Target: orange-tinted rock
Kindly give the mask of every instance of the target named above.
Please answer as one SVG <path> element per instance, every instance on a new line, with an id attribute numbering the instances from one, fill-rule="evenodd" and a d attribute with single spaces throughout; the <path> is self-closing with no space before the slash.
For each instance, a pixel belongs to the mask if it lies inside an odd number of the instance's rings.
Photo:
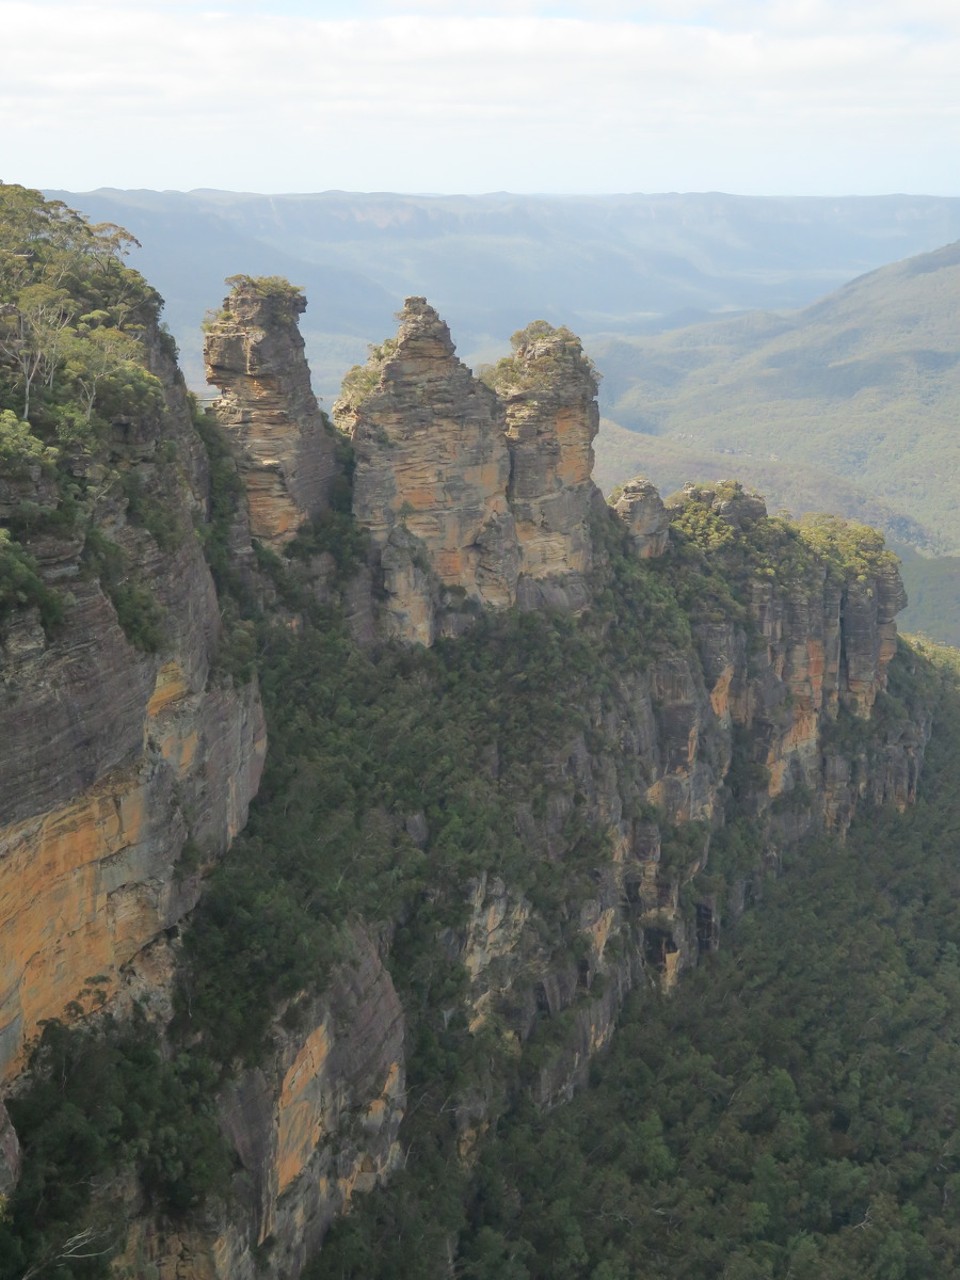
<path id="1" fill-rule="evenodd" d="M 204 353 L 208 380 L 222 390 L 216 413 L 232 440 L 246 492 L 251 534 L 277 550 L 290 540 L 304 522 L 326 509 L 336 475 L 335 438 L 325 424 L 311 386 L 297 319 L 306 306 L 306 298 L 282 280 L 239 277 L 206 335 Z"/>
<path id="2" fill-rule="evenodd" d="M 260 1067 L 247 1069 L 226 1087 L 221 1099 L 221 1126 L 235 1150 L 238 1169 L 229 1201 L 216 1215 L 210 1205 L 201 1226 L 179 1228 L 141 1208 L 131 1227 L 119 1266 L 150 1268 L 153 1275 L 210 1280 L 294 1280 L 318 1249 L 334 1217 L 348 1209 L 355 1195 L 370 1191 L 399 1167 L 403 1156 L 396 1137 L 406 1103 L 403 1012 L 392 981 L 369 937 L 357 930 L 351 937 L 352 960 L 339 967 L 324 991 L 303 997 L 298 1011 L 305 1028 L 299 1034 L 276 1027 L 274 1051 Z"/>
<path id="3" fill-rule="evenodd" d="M 406 299 L 397 338 L 374 352 L 367 366 L 348 375 L 333 414 L 339 429 L 351 437 L 356 457 L 353 507 L 356 520 L 368 529 L 382 556 L 389 624 L 394 634 L 430 644 L 441 626 L 444 589 L 455 594 L 454 604 L 466 599 L 492 607 L 505 607 L 515 600 L 518 556 L 515 531 L 506 496 L 510 464 L 503 432 L 502 410 L 495 397 L 457 357 L 447 327 L 423 298 Z"/>
<path id="4" fill-rule="evenodd" d="M 493 384 L 504 406 L 511 466 L 508 496 L 520 546 L 520 603 L 532 608 L 542 601 L 580 609 L 586 602 L 585 578 L 593 559 L 588 518 L 599 493 L 591 478 L 594 460 L 593 442 L 599 427 L 596 372 L 583 354 L 579 340 L 568 330 L 537 321 L 512 337 L 514 356 L 497 364 Z"/>
<path id="5" fill-rule="evenodd" d="M 618 516 L 630 530 L 638 555 L 642 558 L 654 558 L 664 554 L 669 538 L 669 516 L 659 493 L 653 483 L 645 477 L 638 475 L 625 484 L 613 508 Z"/>
<path id="6" fill-rule="evenodd" d="M 397 338 L 374 350 L 366 367 L 349 373 L 333 413 L 338 427 L 352 439 L 356 457 L 353 508 L 357 520 L 369 530 L 379 555 L 389 633 L 429 645 L 438 634 L 459 632 L 469 619 L 469 606 L 534 608 L 543 604 L 577 610 L 587 603 L 586 575 L 594 561 L 588 521 L 602 499 L 590 477 L 598 418 L 595 374 L 573 333 L 538 322 L 514 337 L 515 355 L 494 370 L 495 395 L 458 360 L 447 327 L 421 297 L 406 299 Z"/>
<path id="7" fill-rule="evenodd" d="M 115 422 L 94 454 L 78 456 L 74 473 L 85 481 L 91 530 L 157 615 L 156 652 L 132 644 L 77 532 L 41 531 L 26 543 L 45 581 L 59 590 L 69 586 L 63 626 L 46 635 L 33 608 L 6 617 L 0 639 L 4 692 L 0 713 L 0 1074 L 16 1070 L 41 1021 L 87 1010 L 102 995 L 112 997 L 146 947 L 194 906 L 200 879 L 174 872 L 188 837 L 212 861 L 240 829 L 258 785 L 266 746 L 263 716 L 256 685 L 235 689 L 209 680 L 220 637 L 219 604 L 193 525 L 206 517 L 207 493 L 206 457 L 194 430 L 183 382 L 149 315 L 144 336 L 145 359 L 163 387 L 166 409 Z M 141 522 L 139 510 L 163 510 L 166 522 L 157 537 Z"/>

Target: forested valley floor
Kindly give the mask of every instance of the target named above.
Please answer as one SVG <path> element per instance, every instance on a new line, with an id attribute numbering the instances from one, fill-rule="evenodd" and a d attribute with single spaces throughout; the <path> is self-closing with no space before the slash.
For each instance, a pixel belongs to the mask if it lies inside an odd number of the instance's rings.
<path id="1" fill-rule="evenodd" d="M 431 1127 L 422 1124 L 415 1170 L 338 1225 L 310 1274 L 312 1280 L 378 1277 L 407 1280 L 433 1277 L 451 1232 L 461 1232 L 455 1274 L 474 1280 L 610 1280 L 679 1276 L 687 1280 L 908 1280 L 957 1274 L 960 1267 L 960 1155 L 956 1086 L 960 1065 L 960 797 L 956 782 L 960 745 L 960 701 L 947 668 L 920 801 L 906 813 L 875 811 L 856 821 L 845 845 L 827 837 L 801 848 L 763 889 L 763 902 L 749 909 L 724 947 L 665 999 L 647 991 L 634 997 L 611 1053 L 597 1063 L 591 1088 L 569 1105 L 544 1115 L 522 1105 L 506 1117 L 468 1175 L 431 1154 Z"/>

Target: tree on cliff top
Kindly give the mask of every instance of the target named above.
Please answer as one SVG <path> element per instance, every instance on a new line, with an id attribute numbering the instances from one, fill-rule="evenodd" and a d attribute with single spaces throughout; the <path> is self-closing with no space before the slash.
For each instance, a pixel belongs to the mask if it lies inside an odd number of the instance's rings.
<path id="1" fill-rule="evenodd" d="M 132 362 L 140 364 L 133 342 L 89 340 L 96 330 L 136 331 L 136 314 L 146 301 L 157 307 L 158 298 L 139 275 L 122 265 L 126 252 L 138 242 L 126 231 L 112 224 L 92 224 L 60 201 L 46 201 L 40 193 L 16 185 L 0 184 L 0 407 L 16 409 L 24 420 L 29 420 L 38 388 L 53 391 L 58 381 L 62 383 L 60 401 L 66 403 L 78 386 L 87 411 L 78 416 L 91 420 L 97 389 L 106 377 Z M 104 371 L 104 354 L 110 352 L 109 370 Z"/>

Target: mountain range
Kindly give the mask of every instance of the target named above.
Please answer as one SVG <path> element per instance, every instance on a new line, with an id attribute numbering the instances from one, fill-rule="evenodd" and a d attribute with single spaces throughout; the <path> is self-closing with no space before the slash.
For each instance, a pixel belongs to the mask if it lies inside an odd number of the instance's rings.
<path id="1" fill-rule="evenodd" d="M 166 298 L 166 319 L 178 342 L 188 383 L 203 388 L 200 321 L 223 295 L 223 279 L 236 273 L 282 275 L 305 290 L 310 302 L 303 329 L 317 393 L 335 399 L 345 367 L 364 358 L 367 343 L 393 331 L 393 315 L 406 295 L 426 295 L 457 332 L 461 356 L 472 366 L 503 354 L 509 334 L 536 318 L 573 327 L 593 353 L 601 335 L 641 335 L 731 311 L 800 308 L 865 271 L 960 238 L 960 199 L 893 195 L 861 198 L 759 198 L 722 194 L 638 194 L 557 197 L 500 193 L 478 196 L 427 196 L 331 191 L 314 194 L 264 195 L 207 190 L 186 192 L 102 189 L 90 192 L 49 191 L 95 220 L 113 221 L 129 229 L 143 245 L 130 259 Z"/>

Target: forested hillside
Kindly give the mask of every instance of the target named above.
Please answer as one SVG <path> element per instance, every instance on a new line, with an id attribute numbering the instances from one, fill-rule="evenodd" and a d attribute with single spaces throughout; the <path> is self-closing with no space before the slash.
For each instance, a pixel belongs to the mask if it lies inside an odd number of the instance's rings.
<path id="1" fill-rule="evenodd" d="M 601 336 L 644 334 L 733 310 L 799 308 L 874 267 L 946 244 L 960 236 L 960 200 L 909 196 L 836 199 L 753 198 L 720 193 L 533 196 L 500 192 L 477 197 L 331 191 L 273 196 L 210 190 L 186 192 L 108 190 L 54 193 L 93 217 L 128 226 L 143 246 L 132 260 L 164 295 L 192 389 L 202 387 L 199 327 L 224 278 L 238 272 L 286 276 L 312 299 L 304 331 L 318 395 L 334 400 L 346 365 L 362 357 L 372 336 L 387 331 L 400 297 L 425 293 L 452 325 L 471 365 L 502 355 L 506 335 L 537 317 L 575 328 L 591 350 Z"/>
<path id="2" fill-rule="evenodd" d="M 689 485 L 671 507 L 639 477 L 608 507 L 590 479 L 597 374 L 571 330 L 538 320 L 514 334 L 511 353 L 481 381 L 458 359 L 447 326 L 423 297 L 407 298 L 397 331 L 346 377 L 333 428 L 314 400 L 297 323 L 307 300 L 283 278 L 238 276 L 207 326 L 206 363 L 221 400 L 205 414 L 187 394 L 152 290 L 122 263 L 125 234 L 3 185 L 0 393 L 4 432 L 0 874 L 1 1035 L 5 1112 L 0 1113 L 0 1276 L 293 1280 L 299 1276 L 796 1275 L 819 1265 L 827 1275 L 921 1276 L 921 1262 L 953 1266 L 948 1033 L 952 927 L 950 845 L 956 694 L 951 664 L 896 639 L 903 594 L 895 560 L 873 529 L 827 517 L 795 526 L 736 483 Z M 930 733 L 935 770 L 921 782 Z"/>
<path id="3" fill-rule="evenodd" d="M 957 652 L 929 651 L 906 661 L 935 684 L 940 705 L 919 803 L 908 812 L 876 811 L 857 819 L 845 843 L 820 838 L 794 850 L 722 947 L 668 997 L 649 991 L 633 996 L 610 1052 L 594 1066 L 590 1088 L 564 1108 L 544 1114 L 524 1100 L 506 1115 L 471 1167 L 426 1161 L 337 1228 L 309 1277 L 425 1279 L 442 1273 L 445 1239 L 458 1238 L 454 1273 L 480 1280 L 627 1280 L 631 1277 L 681 1275 L 690 1280 L 864 1280 L 917 1280 L 954 1274 L 960 1266 L 960 1239 L 953 1205 L 960 1181 L 954 1085 L 960 1065 L 960 867 L 957 855 L 960 818 L 955 781 L 960 739 Z M 421 1121 L 420 1143 L 431 1141 Z"/>
<path id="4" fill-rule="evenodd" d="M 200 324 L 224 277 L 240 271 L 281 275 L 297 282 L 312 300 L 303 326 L 316 390 L 332 403 L 345 367 L 363 356 L 371 335 L 387 331 L 399 296 L 426 292 L 453 325 L 474 367 L 502 356 L 506 335 L 535 315 L 576 328 L 603 375 L 599 404 L 607 420 L 599 441 L 596 479 L 606 493 L 640 470 L 668 494 L 688 480 L 715 481 L 735 475 L 767 496 L 771 510 L 830 511 L 882 528 L 896 546 L 943 554 L 954 545 L 951 426 L 957 399 L 953 322 L 956 288 L 949 244 L 960 235 L 956 201 L 902 196 L 838 200 L 751 199 L 715 193 L 564 198 L 509 195 L 451 197 L 331 192 L 273 197 L 214 191 L 104 191 L 69 197 L 94 216 L 129 225 L 141 243 L 131 258 L 163 292 L 190 386 L 202 387 Z M 909 626 L 951 643 L 960 643 L 960 619 L 951 564 L 908 557 Z M 929 258 L 895 262 L 928 250 Z"/>
<path id="5" fill-rule="evenodd" d="M 603 477 L 617 481 L 631 475 L 641 457 L 656 480 L 666 486 L 686 467 L 707 479 L 733 470 L 751 483 L 764 484 L 771 501 L 799 512 L 819 488 L 843 503 L 843 513 L 881 521 L 891 536 L 930 551 L 953 552 L 960 541 L 954 495 L 959 467 L 954 430 L 960 387 L 954 317 L 960 289 L 960 246 L 954 244 L 865 275 L 798 313 L 757 313 L 651 337 L 604 344 L 596 351 L 608 372 L 605 413 L 621 426 L 643 433 L 636 439 L 614 431 L 603 455 Z"/>

